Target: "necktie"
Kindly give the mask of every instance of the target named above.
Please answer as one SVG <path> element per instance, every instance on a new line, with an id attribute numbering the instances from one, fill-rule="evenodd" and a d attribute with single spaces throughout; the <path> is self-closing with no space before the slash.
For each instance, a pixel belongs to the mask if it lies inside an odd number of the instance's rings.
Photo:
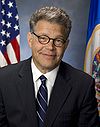
<path id="1" fill-rule="evenodd" d="M 37 109 L 38 123 L 39 127 L 43 127 L 44 126 L 45 116 L 46 118 L 47 104 L 48 96 L 46 84 L 46 77 L 43 75 L 40 76 L 41 84 L 37 94 Z"/>

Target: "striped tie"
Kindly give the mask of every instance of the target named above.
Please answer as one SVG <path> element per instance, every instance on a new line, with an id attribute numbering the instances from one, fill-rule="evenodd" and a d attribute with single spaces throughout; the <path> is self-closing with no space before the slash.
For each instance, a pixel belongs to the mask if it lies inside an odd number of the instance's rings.
<path id="1" fill-rule="evenodd" d="M 43 127 L 44 126 L 45 116 L 46 118 L 47 104 L 48 96 L 46 84 L 46 77 L 43 75 L 40 76 L 41 84 L 41 85 L 38 91 L 37 96 L 37 108 L 38 122 L 39 126 L 37 127 Z"/>

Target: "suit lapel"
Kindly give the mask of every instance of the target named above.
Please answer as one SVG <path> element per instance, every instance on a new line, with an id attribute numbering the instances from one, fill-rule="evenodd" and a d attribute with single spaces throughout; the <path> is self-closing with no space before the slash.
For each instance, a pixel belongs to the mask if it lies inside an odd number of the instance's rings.
<path id="1" fill-rule="evenodd" d="M 18 76 L 19 74 L 19 78 L 17 82 L 18 89 L 21 100 L 23 104 L 23 108 L 25 109 L 27 117 L 28 117 L 30 125 L 28 126 L 38 127 L 37 122 L 36 106 L 35 103 L 35 94 L 32 76 L 31 67 L 31 59 L 30 59 L 26 61 L 22 66 L 20 70 Z M 46 126 L 51 127 L 53 123 L 57 116 L 57 115 L 61 109 L 63 105 L 71 90 L 70 78 L 69 73 L 68 76 L 65 76 L 64 69 L 62 65 L 59 70 L 59 72 L 56 79 L 53 90 L 52 91 L 48 108 L 46 122 L 45 121 Z"/>
<path id="2" fill-rule="evenodd" d="M 60 70 L 57 77 L 52 91 L 50 100 L 48 108 L 46 122 L 46 126 L 51 127 L 52 125 L 52 124 L 56 118 L 63 105 L 71 90 L 70 77 L 68 73 L 68 76 L 65 76 L 64 70 L 65 72 L 64 67 L 63 69 L 61 65 Z"/>
<path id="3" fill-rule="evenodd" d="M 31 67 L 31 63 L 30 60 L 31 62 L 30 58 L 22 67 L 19 73 L 18 87 L 20 96 L 25 109 L 27 115 L 29 120 L 31 121 L 29 121 L 30 125 L 29 126 L 37 127 L 37 123 L 36 112 L 35 97 L 34 88 L 32 77 Z"/>

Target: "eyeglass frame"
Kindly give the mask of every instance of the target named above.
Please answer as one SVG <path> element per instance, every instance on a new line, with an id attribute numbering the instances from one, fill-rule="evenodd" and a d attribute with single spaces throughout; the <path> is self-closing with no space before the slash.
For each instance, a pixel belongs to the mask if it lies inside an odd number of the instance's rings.
<path id="1" fill-rule="evenodd" d="M 63 43 L 66 43 L 67 39 L 66 40 L 59 38 L 54 38 L 56 39 L 52 38 L 51 38 L 46 35 L 38 35 L 34 32 L 31 32 L 31 34 L 34 34 L 38 39 L 39 43 L 43 44 L 44 45 L 48 44 L 50 41 L 51 40 L 53 40 L 53 44 L 57 47 L 61 47 L 65 44 Z M 39 39 L 41 37 L 43 36 L 48 38 L 48 41 L 46 43 L 42 43 Z M 55 43 L 56 41 L 54 40 L 57 40 L 58 39 L 62 40 L 63 44 L 62 42 L 61 45 L 56 45 Z"/>

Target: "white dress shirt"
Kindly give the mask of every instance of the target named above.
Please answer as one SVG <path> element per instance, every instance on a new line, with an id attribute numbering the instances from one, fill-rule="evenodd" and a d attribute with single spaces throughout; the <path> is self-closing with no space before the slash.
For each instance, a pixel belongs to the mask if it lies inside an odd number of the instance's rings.
<path id="1" fill-rule="evenodd" d="M 37 93 L 41 84 L 41 80 L 38 78 L 42 75 L 43 75 L 47 78 L 46 83 L 47 88 L 48 92 L 48 104 L 49 102 L 50 96 L 52 89 L 54 85 L 54 84 L 57 74 L 59 67 L 58 65 L 56 68 L 49 72 L 45 74 L 41 73 L 35 65 L 32 59 L 31 61 L 31 65 L 33 77 L 34 86 L 35 90 L 35 96 L 37 99 Z"/>

